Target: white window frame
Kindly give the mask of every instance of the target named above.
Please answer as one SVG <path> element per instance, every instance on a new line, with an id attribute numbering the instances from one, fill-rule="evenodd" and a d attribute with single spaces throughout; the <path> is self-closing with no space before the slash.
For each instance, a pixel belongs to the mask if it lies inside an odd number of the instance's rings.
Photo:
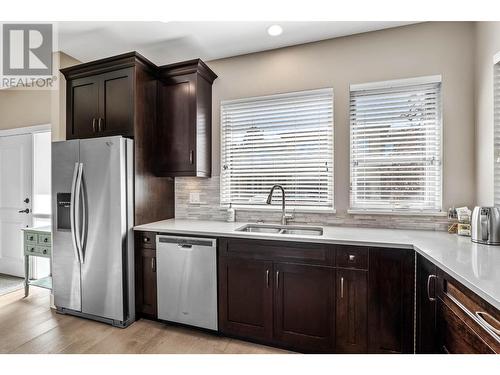
<path id="1" fill-rule="evenodd" d="M 497 145 L 496 139 L 500 140 L 500 51 L 494 55 L 493 60 L 493 129 L 494 133 L 493 142 L 493 201 L 495 206 L 500 206 L 500 186 L 496 186 L 500 183 L 500 143 Z"/>
<path id="2" fill-rule="evenodd" d="M 275 94 L 243 98 L 231 100 L 224 100 L 220 102 L 220 165 L 221 169 L 220 184 L 220 204 L 221 208 L 225 208 L 229 207 L 229 202 L 224 201 L 223 196 L 223 186 L 224 150 L 225 144 L 224 140 L 223 111 L 223 105 L 228 104 L 256 100 L 264 100 L 284 96 L 317 91 L 327 91 L 331 92 L 332 100 L 332 120 L 331 124 L 332 130 L 332 151 L 330 157 L 331 163 L 330 167 L 331 179 L 331 206 L 295 206 L 287 203 L 286 208 L 291 211 L 305 213 L 336 213 L 335 207 L 334 164 L 335 134 L 334 117 L 335 113 L 333 88 L 320 88 L 316 89 L 310 89 L 298 91 L 279 93 Z M 271 204 L 273 205 L 251 204 L 233 204 L 231 201 L 231 205 L 235 210 L 244 211 L 281 211 L 281 205 Z"/>
<path id="3" fill-rule="evenodd" d="M 351 207 L 352 201 L 351 197 L 352 191 L 352 170 L 353 166 L 352 157 L 352 125 L 349 117 L 349 132 L 350 136 L 349 151 L 349 169 L 350 173 L 349 196 L 349 206 L 348 213 L 353 214 L 410 215 L 433 216 L 443 216 L 447 214 L 443 210 L 443 133 L 444 123 L 443 125 L 442 96 L 441 98 L 439 112 L 438 116 L 440 125 L 439 164 L 440 162 L 440 179 L 439 183 L 440 187 L 439 209 L 435 210 L 407 208 L 397 208 L 391 207 L 383 208 L 367 208 Z M 442 75 L 433 75 L 431 76 L 425 76 L 402 79 L 355 84 L 350 85 L 349 99 L 351 96 L 351 92 L 365 90 L 388 89 L 416 85 L 421 85 L 435 83 L 439 83 L 442 85 Z M 442 95 L 442 87 L 441 89 L 441 97 Z"/>

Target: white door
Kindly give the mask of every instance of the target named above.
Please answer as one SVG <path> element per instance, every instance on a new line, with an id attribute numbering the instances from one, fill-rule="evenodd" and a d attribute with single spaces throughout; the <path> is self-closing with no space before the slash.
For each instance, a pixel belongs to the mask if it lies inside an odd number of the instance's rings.
<path id="1" fill-rule="evenodd" d="M 22 228 L 31 226 L 32 222 L 31 208 L 32 202 L 32 134 L 0 137 L 0 273 L 18 276 L 24 276 L 23 255 L 23 237 Z M 28 209 L 29 213 L 19 211 Z"/>

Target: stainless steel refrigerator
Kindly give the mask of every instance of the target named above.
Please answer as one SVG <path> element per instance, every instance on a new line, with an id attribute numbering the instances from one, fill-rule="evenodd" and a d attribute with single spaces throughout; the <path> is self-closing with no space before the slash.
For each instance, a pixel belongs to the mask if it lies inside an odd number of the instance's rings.
<path id="1" fill-rule="evenodd" d="M 135 320 L 133 239 L 133 141 L 119 136 L 54 142 L 52 146 L 52 194 L 53 216 L 52 230 L 53 236 L 53 286 L 54 302 L 58 312 L 79 316 L 109 323 L 115 326 L 125 327 Z"/>

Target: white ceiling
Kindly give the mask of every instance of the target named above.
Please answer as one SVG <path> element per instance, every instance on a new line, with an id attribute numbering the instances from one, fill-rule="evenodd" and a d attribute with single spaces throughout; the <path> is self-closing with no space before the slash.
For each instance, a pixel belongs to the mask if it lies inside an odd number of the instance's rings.
<path id="1" fill-rule="evenodd" d="M 157 64 L 161 65 L 200 57 L 205 61 L 221 58 L 326 39 L 411 24 L 416 22 L 359 21 L 347 22 L 257 22 L 58 22 L 58 49 L 83 62 L 89 61 L 135 50 Z M 275 23 L 280 24 L 283 28 L 283 32 L 280 36 L 272 37 L 267 34 L 267 27 Z"/>

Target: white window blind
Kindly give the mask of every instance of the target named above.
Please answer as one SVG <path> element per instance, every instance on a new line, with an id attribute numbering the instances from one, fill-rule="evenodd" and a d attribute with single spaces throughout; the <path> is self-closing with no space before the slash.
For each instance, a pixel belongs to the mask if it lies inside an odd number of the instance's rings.
<path id="1" fill-rule="evenodd" d="M 412 79 L 373 84 L 351 86 L 350 101 L 350 130 L 351 166 L 350 206 L 352 211 L 414 211 L 421 212 L 441 210 L 441 88 L 440 77 L 424 77 Z"/>
<path id="2" fill-rule="evenodd" d="M 494 66 L 494 202 L 495 206 L 500 206 L 500 62 L 497 62 Z"/>
<path id="3" fill-rule="evenodd" d="M 333 89 L 321 89 L 307 91 L 228 101 L 221 103 L 221 203 L 242 206 L 265 205 L 270 188 L 275 184 L 281 184 L 286 192 L 287 205 L 295 207 L 333 207 Z M 274 196 L 272 204 L 280 204 L 281 198 L 279 193 Z"/>

